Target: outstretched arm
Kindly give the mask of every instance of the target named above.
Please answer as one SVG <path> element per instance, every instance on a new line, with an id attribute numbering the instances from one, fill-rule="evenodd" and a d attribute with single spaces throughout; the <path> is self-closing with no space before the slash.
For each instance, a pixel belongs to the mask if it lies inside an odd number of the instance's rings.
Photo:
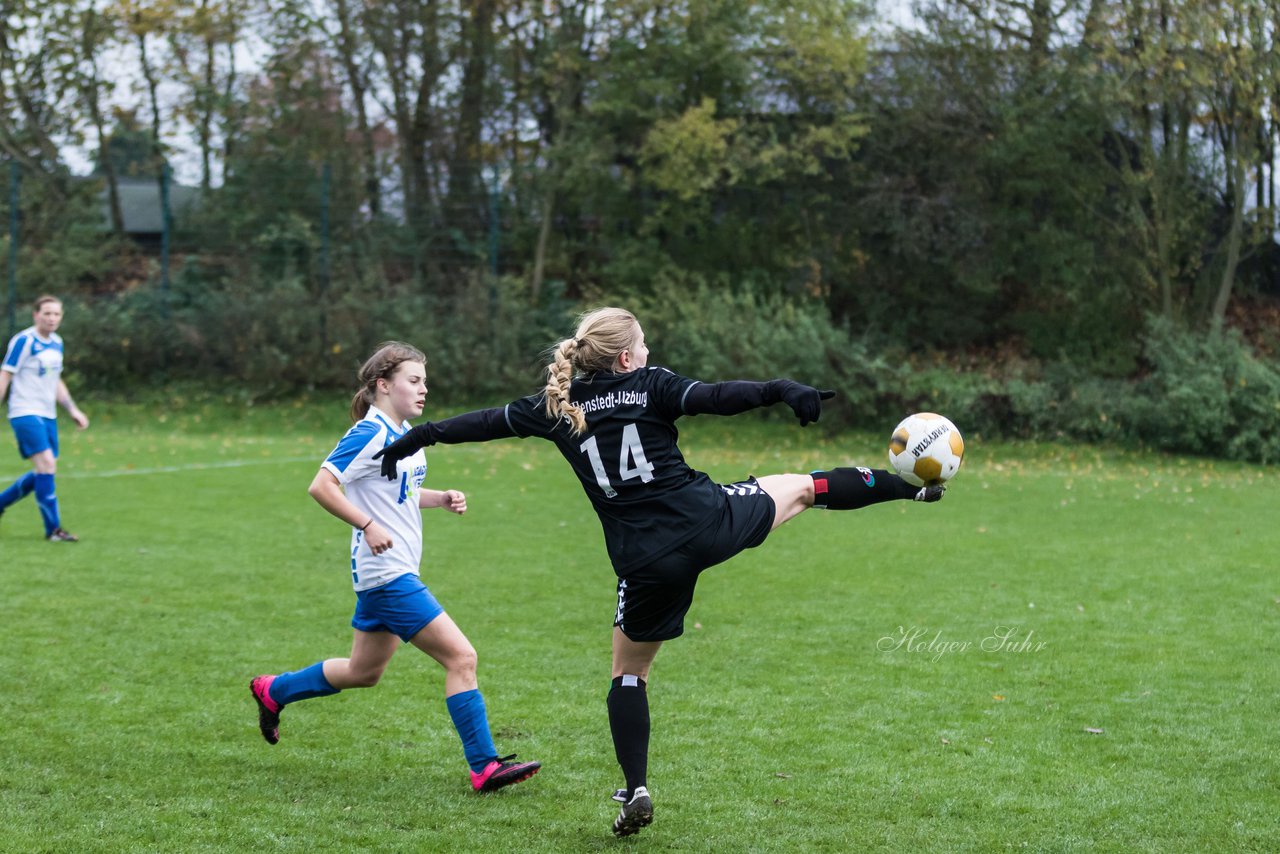
<path id="1" fill-rule="evenodd" d="M 821 401 L 834 397 L 834 390 L 820 390 L 786 379 L 776 379 L 767 382 L 731 381 L 709 384 L 701 383 L 690 388 L 685 397 L 683 407 L 686 415 L 707 414 L 732 415 L 781 402 L 786 403 L 794 412 L 803 426 L 818 420 L 821 412 Z"/>
<path id="2" fill-rule="evenodd" d="M 375 459 L 381 459 L 381 474 L 391 480 L 396 478 L 396 466 L 399 461 L 422 448 L 437 444 L 455 444 L 488 441 L 496 439 L 513 437 L 517 435 L 507 421 L 504 408 L 494 408 L 466 413 L 436 422 L 426 422 L 410 429 L 405 435 L 373 455 Z"/>

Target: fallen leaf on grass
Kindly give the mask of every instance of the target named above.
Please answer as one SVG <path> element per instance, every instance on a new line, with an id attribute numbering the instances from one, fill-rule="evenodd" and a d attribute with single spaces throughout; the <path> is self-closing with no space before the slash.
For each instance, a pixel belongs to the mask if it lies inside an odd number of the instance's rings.
<path id="1" fill-rule="evenodd" d="M 777 772 L 774 776 L 781 779 L 792 779 L 793 775 L 781 772 Z"/>
<path id="2" fill-rule="evenodd" d="M 941 743 L 945 745 L 950 745 L 951 741 L 948 739 L 944 737 L 945 738 L 941 738 Z"/>
<path id="3" fill-rule="evenodd" d="M 1006 699 L 1004 695 L 997 694 L 993 694 L 992 697 L 996 702 L 1002 702 Z"/>
<path id="4" fill-rule="evenodd" d="M 1105 729 L 1091 727 L 1086 727 L 1084 731 L 1091 734 L 1103 734 Z"/>

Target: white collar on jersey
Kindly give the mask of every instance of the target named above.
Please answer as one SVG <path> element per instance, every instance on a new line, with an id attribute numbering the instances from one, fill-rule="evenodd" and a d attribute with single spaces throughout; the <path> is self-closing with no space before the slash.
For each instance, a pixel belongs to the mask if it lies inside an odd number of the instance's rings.
<path id="1" fill-rule="evenodd" d="M 404 435 L 409 429 L 411 425 L 406 421 L 397 426 L 393 417 L 375 405 L 371 405 L 366 418 L 374 418 L 382 423 L 389 431 L 392 435 L 393 439 L 397 439 Z"/>

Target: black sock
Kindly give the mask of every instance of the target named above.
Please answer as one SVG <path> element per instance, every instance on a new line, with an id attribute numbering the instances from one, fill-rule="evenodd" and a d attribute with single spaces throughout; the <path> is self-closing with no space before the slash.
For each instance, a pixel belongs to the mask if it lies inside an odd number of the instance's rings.
<path id="1" fill-rule="evenodd" d="M 650 730 L 650 721 L 645 682 L 636 676 L 624 675 L 613 679 L 607 701 L 610 725 L 617 760 L 622 768 L 626 782 L 628 798 L 638 787 L 647 785 L 647 759 Z"/>
<path id="2" fill-rule="evenodd" d="M 859 468 L 838 468 L 828 471 L 816 471 L 811 474 L 814 482 L 815 506 L 826 509 L 837 510 L 857 509 L 885 501 L 914 498 L 920 488 L 911 485 L 897 475 L 887 471 Z"/>

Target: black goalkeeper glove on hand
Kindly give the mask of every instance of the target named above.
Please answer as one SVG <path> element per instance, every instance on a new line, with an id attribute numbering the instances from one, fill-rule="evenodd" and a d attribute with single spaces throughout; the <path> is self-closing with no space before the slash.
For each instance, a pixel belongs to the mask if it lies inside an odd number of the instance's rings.
<path id="1" fill-rule="evenodd" d="M 430 435 L 431 422 L 427 422 L 410 429 L 404 436 L 388 445 L 373 455 L 373 459 L 381 459 L 381 474 L 389 480 L 395 480 L 397 476 L 397 466 L 399 461 L 415 453 L 422 448 L 435 444 Z"/>
<path id="2" fill-rule="evenodd" d="M 945 485 L 937 484 L 922 487 L 915 495 L 913 500 L 921 502 L 933 503 L 942 499 L 945 493 L 946 489 Z"/>
<path id="3" fill-rule="evenodd" d="M 802 428 L 812 422 L 817 422 L 821 413 L 821 401 L 833 398 L 836 392 L 832 390 L 820 390 L 798 383 L 788 381 L 783 387 L 781 393 L 781 400 L 791 408 L 800 421 Z"/>

